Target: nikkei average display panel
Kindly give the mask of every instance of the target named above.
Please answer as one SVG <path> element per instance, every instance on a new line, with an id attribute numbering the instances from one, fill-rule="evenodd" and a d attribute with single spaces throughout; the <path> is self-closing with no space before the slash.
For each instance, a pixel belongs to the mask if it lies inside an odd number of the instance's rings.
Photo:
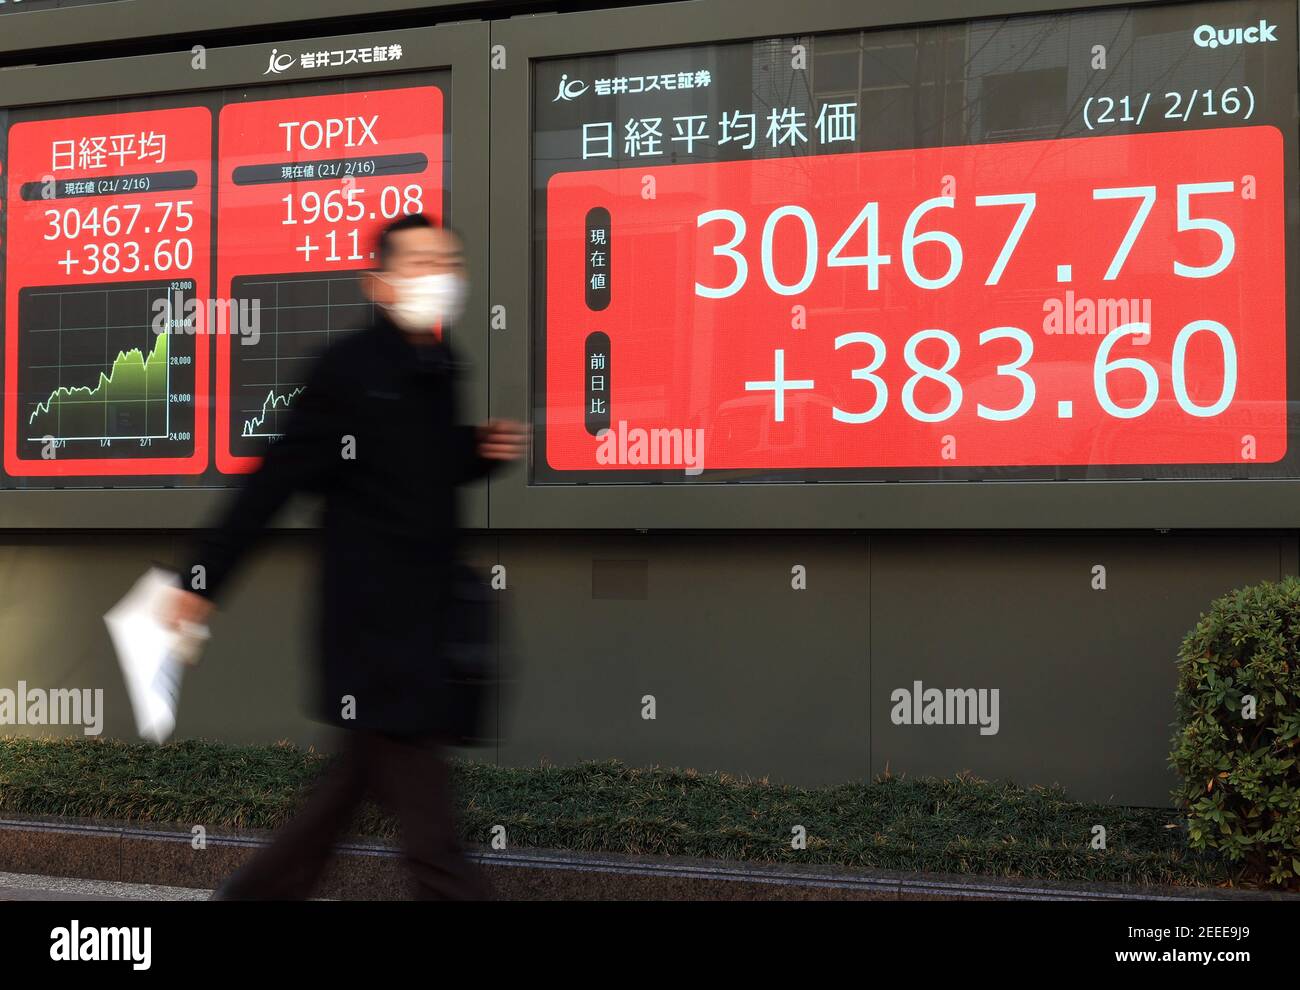
<path id="1" fill-rule="evenodd" d="M 817 482 L 1121 481 L 1300 478 L 1295 406 L 1297 341 L 1288 329 L 1287 280 L 1295 270 L 1297 25 L 1292 1 L 1115 8 L 540 58 L 531 63 L 532 290 L 531 409 L 536 432 L 530 486 L 675 486 Z"/>

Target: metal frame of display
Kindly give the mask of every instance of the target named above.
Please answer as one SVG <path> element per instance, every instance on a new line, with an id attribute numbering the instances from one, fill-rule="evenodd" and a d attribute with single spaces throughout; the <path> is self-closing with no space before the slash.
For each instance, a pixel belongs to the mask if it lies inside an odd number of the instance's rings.
<path id="1" fill-rule="evenodd" d="M 908 529 L 1239 528 L 1294 527 L 1300 516 L 1300 480 L 802 482 L 747 484 L 530 484 L 526 472 L 513 471 L 490 483 L 490 521 L 493 528 L 766 529 Z M 1179 6 L 1151 1 L 1082 0 L 1057 7 L 1032 0 L 887 0 L 868 5 L 840 0 L 695 0 L 685 3 L 514 19 L 492 23 L 492 43 L 506 54 L 506 67 L 491 73 L 493 127 L 491 229 L 492 304 L 506 307 L 509 329 L 490 332 L 491 414 L 528 420 L 532 406 L 531 378 L 533 267 L 531 229 L 521 229 L 520 217 L 532 217 L 532 82 L 534 61 L 624 51 L 1021 15 L 1037 15 L 1112 7 Z M 1288 292 L 1297 299 L 1297 272 L 1288 272 Z"/>

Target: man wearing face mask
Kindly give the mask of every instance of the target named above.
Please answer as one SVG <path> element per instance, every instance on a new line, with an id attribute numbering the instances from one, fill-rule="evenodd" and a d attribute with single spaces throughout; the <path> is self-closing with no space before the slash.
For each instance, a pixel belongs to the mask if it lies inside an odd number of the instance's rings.
<path id="1" fill-rule="evenodd" d="M 475 427 L 458 425 L 453 383 L 455 363 L 444 331 L 461 315 L 466 289 L 462 244 L 455 233 L 412 214 L 383 230 L 377 252 L 380 270 L 363 275 L 366 294 L 377 304 L 374 325 L 326 348 L 290 413 L 283 434 L 185 568 L 165 619 L 172 624 L 204 623 L 231 573 L 287 498 L 298 490 L 319 493 L 324 499 L 317 635 L 320 661 L 316 716 L 347 731 L 342 755 L 296 819 L 218 891 L 218 899 L 289 899 L 309 897 L 335 842 L 363 798 L 371 796 L 399 819 L 409 865 L 420 897 L 462 899 L 488 897 L 487 887 L 458 849 L 447 766 L 442 757 L 451 721 L 439 658 L 447 623 L 453 565 L 457 555 L 456 487 L 522 455 L 527 437 L 521 424 L 493 420 Z"/>

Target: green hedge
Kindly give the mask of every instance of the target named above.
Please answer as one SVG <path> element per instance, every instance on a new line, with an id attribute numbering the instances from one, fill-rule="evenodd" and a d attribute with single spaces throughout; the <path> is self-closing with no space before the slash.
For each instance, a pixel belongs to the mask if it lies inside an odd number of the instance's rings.
<path id="1" fill-rule="evenodd" d="M 1213 851 L 1243 866 L 1247 875 L 1279 885 L 1300 887 L 1300 579 L 1292 578 L 1239 589 L 1214 601 L 1179 649 L 1176 729 L 1171 762 L 1183 780 L 1174 797 L 1186 814 L 1188 841 L 1193 849 Z"/>
<path id="2" fill-rule="evenodd" d="M 949 778 L 885 777 L 818 788 L 801 788 L 680 769 L 634 769 L 615 762 L 517 768 L 458 761 L 453 765 L 464 840 L 483 845 L 496 825 L 504 825 L 510 847 L 685 856 L 770 863 L 837 864 L 852 867 L 1047 879 L 1220 886 L 1236 879 L 1222 857 L 1189 851 L 1174 809 L 1135 808 L 1069 801 L 1061 790 L 985 781 L 966 775 Z M 321 754 L 288 746 L 232 746 L 196 741 L 157 746 L 109 741 L 12 739 L 0 740 L 0 812 L 225 827 L 276 828 L 294 812 L 300 792 L 326 764 Z M 365 809 L 356 822 L 355 834 L 390 837 L 396 824 L 374 808 Z M 791 828 L 799 824 L 807 830 L 807 849 L 791 849 Z M 1092 849 L 1092 828 L 1099 823 L 1107 829 L 1106 849 Z"/>

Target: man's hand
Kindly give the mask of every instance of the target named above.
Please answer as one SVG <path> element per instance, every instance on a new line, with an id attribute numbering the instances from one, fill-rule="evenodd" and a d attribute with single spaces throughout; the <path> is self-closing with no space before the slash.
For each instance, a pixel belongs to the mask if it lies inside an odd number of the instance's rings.
<path id="1" fill-rule="evenodd" d="M 527 447 L 528 428 L 525 424 L 510 420 L 492 419 L 477 426 L 478 449 L 480 456 L 489 460 L 512 461 L 522 457 Z"/>
<path id="2" fill-rule="evenodd" d="M 169 589 L 162 603 L 159 620 L 167 629 L 178 630 L 186 623 L 200 626 L 205 625 L 215 606 L 209 600 L 194 592 L 179 587 Z"/>

